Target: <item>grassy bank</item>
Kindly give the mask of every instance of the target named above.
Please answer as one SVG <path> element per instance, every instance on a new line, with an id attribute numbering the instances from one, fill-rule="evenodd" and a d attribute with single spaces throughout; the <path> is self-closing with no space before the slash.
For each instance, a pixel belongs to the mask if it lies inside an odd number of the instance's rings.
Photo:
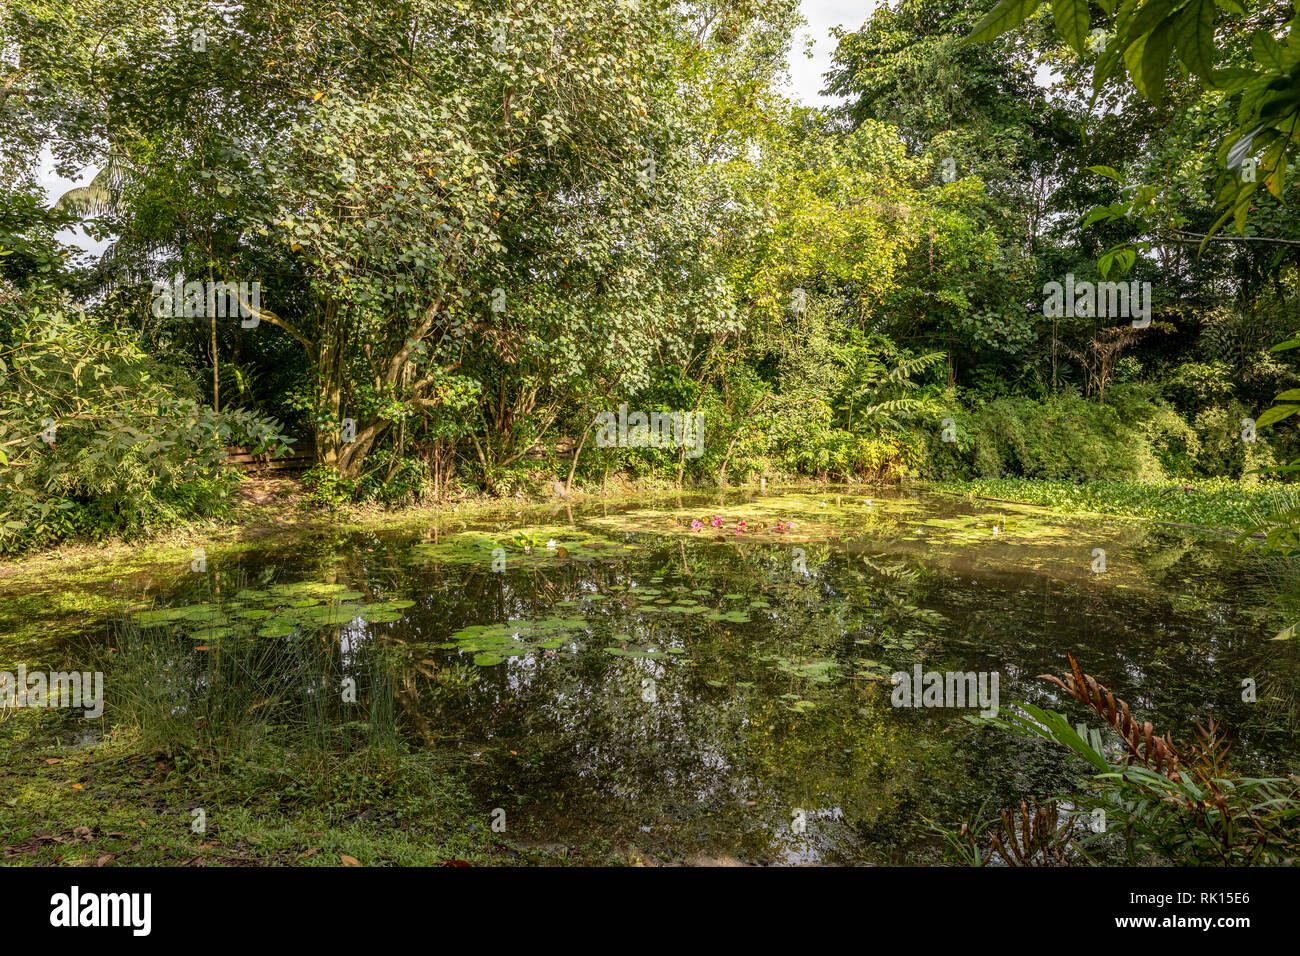
<path id="1" fill-rule="evenodd" d="M 164 749 L 148 746 L 131 730 L 116 730 L 92 745 L 70 744 L 67 735 L 53 731 L 46 714 L 19 711 L 0 724 L 0 831 L 4 834 L 0 850 L 6 865 L 339 865 L 355 860 L 362 864 L 436 864 L 458 859 L 480 864 L 501 855 L 495 845 L 457 823 L 461 815 L 456 781 L 428 755 L 369 755 L 312 762 L 270 745 L 223 756 L 189 748 Z"/>
<path id="2" fill-rule="evenodd" d="M 933 490 L 975 498 L 1018 502 L 1046 507 L 1063 514 L 1092 514 L 1153 520 L 1240 533 L 1250 529 L 1276 510 L 1295 507 L 1300 497 L 1288 487 L 1269 485 L 1248 487 L 1231 480 L 1204 480 L 1189 484 L 1157 484 L 1133 481 L 1101 481 L 1082 483 L 1033 479 L 1002 478 L 952 482 L 940 482 L 929 485 Z"/>
<path id="3" fill-rule="evenodd" d="M 165 748 L 147 742 L 136 729 L 120 727 L 93 741 L 54 711 L 10 710 L 0 717 L 0 865 L 134 866 L 271 865 L 294 866 L 386 865 L 615 864 L 634 862 L 601 846 L 532 846 L 491 831 L 490 819 L 478 810 L 465 785 L 463 756 L 422 749 L 362 748 L 352 753 L 305 752 L 266 740 L 223 750 L 177 744 Z"/>

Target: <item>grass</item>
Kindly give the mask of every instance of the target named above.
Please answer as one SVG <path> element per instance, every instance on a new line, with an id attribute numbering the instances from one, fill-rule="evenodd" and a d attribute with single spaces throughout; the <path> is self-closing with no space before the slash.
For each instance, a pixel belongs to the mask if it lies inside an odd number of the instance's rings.
<path id="1" fill-rule="evenodd" d="M 1062 514 L 1079 513 L 1117 516 L 1162 521 L 1239 533 L 1251 528 L 1272 511 L 1296 506 L 1297 496 L 1291 488 L 1277 485 L 1246 486 L 1231 480 L 1199 480 L 1191 484 L 1152 484 L 1134 481 L 1102 481 L 1083 483 L 1034 479 L 1004 478 L 935 483 L 929 487 L 935 490 L 976 498 L 999 499 L 1049 507 Z"/>
<path id="2" fill-rule="evenodd" d="M 92 747 L 70 748 L 35 731 L 27 735 L 16 728 L 38 722 L 29 711 L 0 730 L 8 745 L 0 764 L 0 832 L 4 833 L 3 859 L 8 865 L 340 865 L 345 855 L 363 864 L 435 865 L 454 859 L 484 864 L 498 852 L 488 841 L 456 824 L 461 812 L 456 784 L 431 757 L 406 756 L 389 762 L 343 758 L 316 765 L 274 747 L 244 751 L 217 764 L 207 755 L 189 750 L 149 749 L 133 732 L 113 732 Z M 205 832 L 192 832 L 198 807 L 205 813 Z"/>
<path id="3" fill-rule="evenodd" d="M 325 633 L 306 629 L 290 640 L 254 641 L 232 637 L 208 650 L 165 629 L 142 630 L 128 620 L 120 623 L 113 647 L 89 659 L 84 668 L 104 670 L 114 689 L 103 719 L 87 720 L 77 711 L 0 707 L 0 862 L 10 865 L 490 865 L 504 863 L 622 862 L 605 847 L 542 849 L 526 847 L 491 829 L 490 808 L 472 794 L 468 754 L 456 748 L 425 745 L 402 736 L 395 710 L 391 669 L 383 653 L 359 651 L 351 666 L 360 683 L 356 704 L 343 708 L 310 689 L 340 685 Z M 200 810 L 204 826 L 194 832 Z"/>
<path id="4" fill-rule="evenodd" d="M 178 746 L 170 750 L 150 746 L 132 729 L 114 729 L 89 746 L 68 745 L 67 723 L 51 711 L 8 711 L 0 721 L 0 865 L 123 866 L 341 866 L 404 866 L 628 863 L 605 846 L 549 848 L 524 846 L 490 829 L 490 821 L 469 794 L 455 758 L 425 750 L 306 755 L 267 741 L 223 754 Z M 196 808 L 205 812 L 205 832 L 193 833 Z"/>

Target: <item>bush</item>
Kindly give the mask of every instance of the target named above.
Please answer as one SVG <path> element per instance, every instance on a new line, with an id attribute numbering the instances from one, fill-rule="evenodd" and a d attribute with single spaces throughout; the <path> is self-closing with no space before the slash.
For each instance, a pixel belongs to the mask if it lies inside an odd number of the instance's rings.
<path id="1" fill-rule="evenodd" d="M 239 477 L 223 467 L 224 447 L 237 442 L 259 451 L 283 451 L 288 445 L 275 422 L 244 411 L 219 413 L 197 401 L 197 390 L 178 373 L 144 354 L 132 334 L 99 326 L 58 299 L 35 303 L 29 295 L 5 302 L 0 309 L 0 384 L 7 398 L 0 410 L 0 551 L 15 551 L 51 544 L 72 536 L 141 535 L 194 518 L 218 514 L 228 503 Z"/>
<path id="2" fill-rule="evenodd" d="M 341 477 L 337 471 L 328 466 L 318 465 L 306 472 L 303 476 L 305 490 L 302 501 L 304 507 L 310 510 L 321 510 L 330 513 L 356 500 L 358 488 L 357 481 Z"/>
<path id="3" fill-rule="evenodd" d="M 1038 814 L 1022 813 L 1025 822 L 1046 822 L 1046 826 L 1020 826 L 1014 814 L 1003 814 L 1003 825 L 992 833 L 987 849 L 979 844 L 984 835 L 978 827 L 964 826 L 959 834 L 947 833 L 950 853 L 957 861 L 982 866 L 996 853 L 1009 865 L 1060 865 L 1089 859 L 1088 844 L 1106 841 L 1122 846 L 1129 863 L 1161 862 L 1179 865 L 1294 865 L 1300 857 L 1300 777 L 1260 778 L 1246 774 L 1232 764 L 1230 744 L 1212 718 L 1189 741 L 1176 743 L 1169 734 L 1156 736 L 1151 724 L 1133 716 L 1127 704 L 1080 668 L 1073 654 L 1067 654 L 1072 673 L 1049 678 L 1103 724 L 1103 731 L 1072 722 L 1061 713 L 1026 703 L 1000 709 L 999 717 L 971 719 L 1021 736 L 1051 741 L 1081 759 L 1093 772 L 1087 790 L 1078 799 L 1037 802 Z M 1101 823 L 1098 836 L 1083 838 L 1074 827 L 1056 825 L 1061 815 L 1087 817 L 1092 809 Z"/>
<path id="4" fill-rule="evenodd" d="M 431 470 L 427 462 L 414 456 L 399 456 L 386 449 L 381 449 L 367 458 L 368 470 L 357 483 L 356 492 L 359 499 L 387 505 L 399 505 L 420 501 L 432 491 L 433 484 Z"/>
<path id="5" fill-rule="evenodd" d="M 1239 427 L 1245 410 L 1236 404 L 1203 411 L 1191 425 L 1147 385 L 1114 385 L 1105 405 L 1067 391 L 1041 401 L 1028 398 L 1000 398 L 973 409 L 950 408 L 944 415 L 955 423 L 955 442 L 945 442 L 939 425 L 921 434 L 925 452 L 919 469 L 924 477 L 940 480 L 963 480 L 1014 477 L 1079 481 L 1106 480 L 1166 482 L 1174 478 L 1239 477 L 1249 470 L 1273 463 L 1273 452 L 1262 434 L 1254 444 L 1242 441 Z"/>
<path id="6" fill-rule="evenodd" d="M 1236 402 L 1231 402 L 1227 407 L 1205 409 L 1192 422 L 1202 450 L 1194 466 L 1192 474 L 1210 477 L 1240 478 L 1250 486 L 1259 484 L 1259 476 L 1254 473 L 1257 469 L 1270 468 L 1277 464 L 1277 458 L 1270 440 L 1261 431 L 1254 442 L 1245 442 L 1241 436 L 1243 418 L 1249 417 L 1246 407 Z"/>

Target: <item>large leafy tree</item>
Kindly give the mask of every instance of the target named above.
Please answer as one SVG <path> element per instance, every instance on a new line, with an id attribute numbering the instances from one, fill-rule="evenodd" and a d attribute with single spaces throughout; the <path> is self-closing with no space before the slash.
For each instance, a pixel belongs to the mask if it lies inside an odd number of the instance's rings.
<path id="1" fill-rule="evenodd" d="M 601 350 L 616 341 L 618 329 L 600 326 L 595 301 L 638 290 L 636 219 L 654 197 L 646 187 L 664 135 L 664 74 L 652 67 L 666 56 L 664 22 L 627 4 L 592 3 L 561 11 L 529 6 L 499 19 L 486 4 L 431 5 L 421 11 L 439 35 L 437 43 L 410 43 L 409 22 L 357 26 L 359 33 L 390 52 L 393 69 L 362 91 L 338 84 L 317 91 L 316 104 L 263 157 L 251 160 L 230 184 L 256 211 L 262 233 L 283 245 L 289 266 L 308 277 L 309 297 L 300 315 L 266 315 L 303 343 L 315 369 L 319 446 L 323 459 L 348 475 L 378 438 L 407 410 L 439 405 L 455 374 L 480 346 L 510 365 L 538 339 L 580 364 L 579 349 Z M 340 442 L 340 423 L 355 416 L 355 441 Z M 498 404 L 495 432 L 510 430 L 510 413 Z M 554 336 L 565 320 L 562 305 L 573 307 L 569 335 Z"/>
<path id="2" fill-rule="evenodd" d="M 239 6 L 125 0 L 50 8 L 33 0 L 13 22 L 31 75 L 65 83 L 64 104 L 48 120 L 56 155 L 69 169 L 88 160 L 123 172 L 104 184 L 102 227 L 118 237 L 113 260 L 137 263 L 136 277 L 181 270 L 194 277 L 262 279 L 261 335 L 275 327 L 301 345 L 310 377 L 301 399 L 316 427 L 318 453 L 347 476 L 357 474 L 368 453 L 410 418 L 434 410 L 474 408 L 484 468 L 516 456 L 536 438 L 583 380 L 648 381 L 647 357 L 689 317 L 686 338 L 728 315 L 725 292 L 708 269 L 698 187 L 689 176 L 682 116 L 690 110 L 683 74 L 694 26 L 716 21 L 734 31 L 758 15 L 752 4 L 726 4 L 696 12 L 698 23 L 671 6 L 616 0 L 565 5 L 418 0 L 383 8 L 337 0 L 305 9 L 281 0 L 258 0 Z M 38 30 L 58 25 L 70 54 L 56 72 Z M 209 350 L 215 365 L 219 335 L 212 327 Z"/>
<path id="3" fill-rule="evenodd" d="M 965 45 L 963 39 L 978 17 L 978 6 L 968 0 L 904 0 L 894 6 L 878 8 L 860 30 L 843 33 L 828 76 L 828 89 L 849 99 L 836 113 L 851 126 L 874 122 L 894 125 L 907 150 L 913 187 L 923 196 L 912 225 L 918 236 L 883 309 L 887 330 L 899 340 L 947 351 L 951 383 L 971 368 L 976 355 L 990 366 L 1003 361 L 1008 372 L 1034 339 L 1033 321 L 1024 308 L 1037 273 L 1033 254 L 1054 213 L 1052 199 L 1062 177 L 1062 153 L 1077 139 L 1072 118 L 1035 80 L 1046 60 L 1038 34 L 1000 38 L 994 52 Z"/>
<path id="4" fill-rule="evenodd" d="M 1041 31 L 999 38 L 987 46 L 973 47 L 962 42 L 978 17 L 979 4 L 970 0 L 901 0 L 896 5 L 879 7 L 859 30 L 842 33 L 827 76 L 827 91 L 847 99 L 835 112 L 853 126 L 870 119 L 896 126 L 911 155 L 928 154 L 935 181 L 977 174 L 1002 205 L 1033 222 L 1041 219 L 1045 180 L 1051 175 L 1063 145 L 1071 144 L 1070 123 L 1063 109 L 1051 103 L 1036 78 L 1045 64 Z"/>
<path id="5" fill-rule="evenodd" d="M 1088 0 L 1052 0 L 1052 18 L 1059 33 L 1080 57 L 1096 53 L 1093 81 L 1094 94 L 1101 94 L 1108 84 L 1123 84 L 1126 78 L 1141 96 L 1157 106 L 1165 99 L 1169 85 L 1187 77 L 1235 102 L 1235 116 L 1220 140 L 1217 156 L 1221 163 L 1215 200 L 1224 212 L 1206 235 L 1212 235 L 1230 217 L 1244 235 L 1255 195 L 1262 185 L 1279 200 L 1283 198 L 1288 163 L 1296 148 L 1297 125 L 1300 121 L 1300 82 L 1295 75 L 1300 62 L 1300 6 L 1270 1 L 1248 7 L 1237 0 L 1100 0 L 1096 10 Z M 971 42 L 989 41 L 1020 26 L 1039 12 L 1043 0 L 1000 0 L 970 32 Z M 1257 162 L 1261 173 L 1255 178 L 1240 175 L 1246 161 Z"/>

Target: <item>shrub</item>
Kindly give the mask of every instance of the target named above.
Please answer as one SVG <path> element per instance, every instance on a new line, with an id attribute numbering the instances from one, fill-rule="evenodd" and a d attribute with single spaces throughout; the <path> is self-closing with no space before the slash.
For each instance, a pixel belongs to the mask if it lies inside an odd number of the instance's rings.
<path id="1" fill-rule="evenodd" d="M 357 483 L 356 493 L 361 500 L 372 501 L 387 505 L 397 505 L 420 501 L 431 492 L 433 485 L 431 469 L 427 462 L 415 456 L 400 456 L 386 449 L 381 449 L 367 458 L 368 470 Z"/>
<path id="2" fill-rule="evenodd" d="M 323 510 L 329 514 L 356 500 L 358 487 L 356 481 L 340 476 L 336 470 L 328 466 L 318 464 L 303 475 L 305 491 L 303 497 L 303 507 L 312 510 Z"/>
<path id="3" fill-rule="evenodd" d="M 1253 444 L 1241 441 L 1240 422 L 1244 410 L 1236 404 L 1205 411 L 1190 425 L 1149 386 L 1115 384 L 1104 405 L 1067 391 L 1042 400 L 1001 397 L 973 409 L 960 409 L 950 398 L 948 411 L 940 414 L 955 421 L 956 442 L 944 442 L 939 424 L 921 433 L 924 450 L 920 471 L 924 477 L 940 480 L 1016 477 L 1063 480 L 1119 480 L 1165 482 L 1172 478 L 1235 477 L 1273 461 L 1272 451 L 1264 436 Z"/>
<path id="4" fill-rule="evenodd" d="M 964 825 L 959 833 L 947 833 L 950 855 L 964 863 L 983 865 L 996 853 L 1009 865 L 1060 865 L 1088 859 L 1087 844 L 1107 837 L 1122 847 L 1130 862 L 1157 860 L 1176 865 L 1293 865 L 1300 854 L 1300 777 L 1262 778 L 1247 776 L 1232 766 L 1230 746 L 1212 719 L 1190 741 L 1178 743 L 1132 715 L 1127 703 L 1082 670 L 1072 654 L 1068 655 L 1071 672 L 1061 677 L 1045 677 L 1103 721 L 1110 743 L 1100 730 L 1072 724 L 1061 713 L 1022 703 L 994 718 L 971 718 L 1018 735 L 1052 741 L 1084 761 L 1094 771 L 1086 794 L 1068 811 L 1064 799 L 1038 801 L 1032 814 L 1025 802 L 1020 818 L 1004 812 L 1000 826 L 993 827 L 987 848 L 982 848 L 983 828 Z M 1097 836 L 1085 837 L 1069 818 L 1086 816 L 1101 822 Z"/>
<path id="5" fill-rule="evenodd" d="M 0 551 L 15 551 L 53 543 L 71 536 L 136 535 L 223 510 L 239 478 L 223 466 L 225 446 L 238 443 L 260 452 L 288 449 L 277 423 L 243 410 L 219 413 L 197 401 L 197 390 L 173 369 L 145 355 L 132 335 L 113 328 L 101 328 L 83 313 L 74 314 L 64 301 L 38 302 L 24 296 L 0 305 L 0 387 L 7 399 L 0 408 Z"/>

